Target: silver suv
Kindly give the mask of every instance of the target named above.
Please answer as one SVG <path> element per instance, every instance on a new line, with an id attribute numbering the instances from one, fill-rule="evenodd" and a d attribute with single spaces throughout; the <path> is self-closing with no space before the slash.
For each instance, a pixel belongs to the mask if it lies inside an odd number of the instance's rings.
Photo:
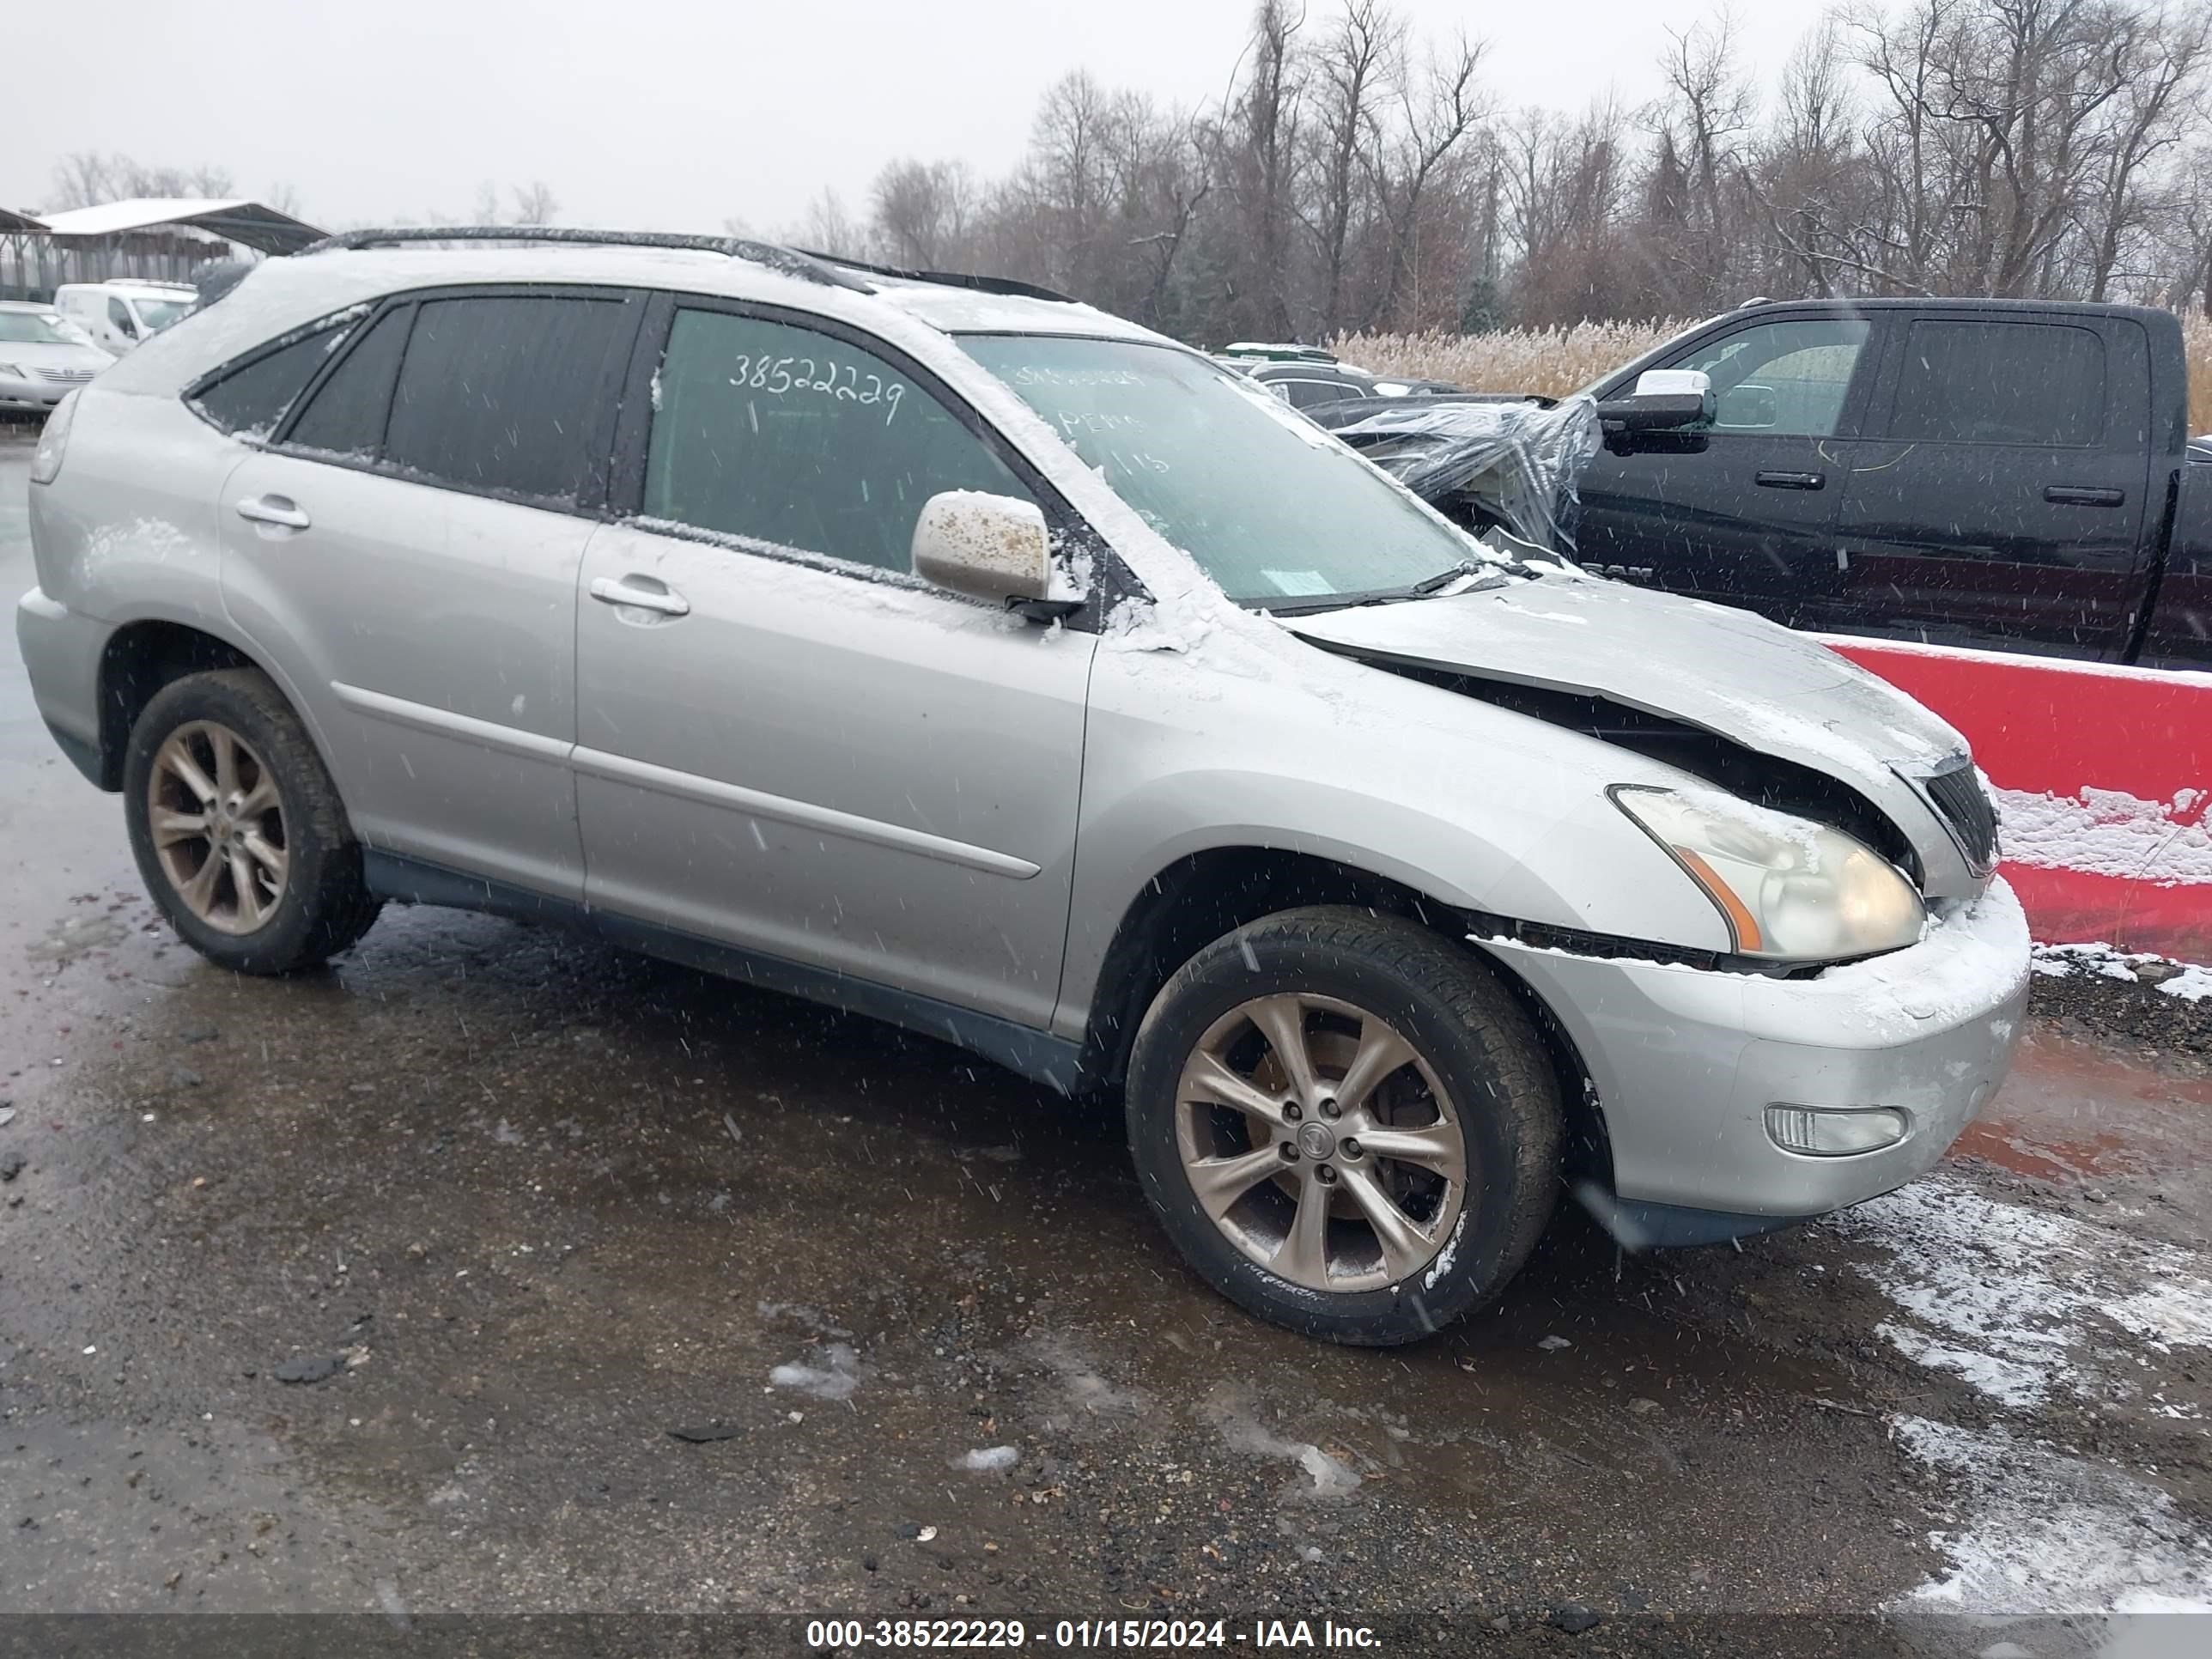
<path id="1" fill-rule="evenodd" d="M 1413 1340 L 1495 1296 L 1569 1190 L 1629 1244 L 1710 1242 L 1875 1195 L 1933 1164 L 2003 1074 L 2026 997 L 2027 934 L 1995 864 L 1992 808 L 1956 732 L 1836 654 L 1751 616 L 1527 563 L 1464 534 L 1261 388 L 1164 337 L 1020 284 L 873 271 L 750 243 L 394 248 L 388 232 L 270 263 L 78 392 L 50 422 L 34 460 L 30 515 L 40 584 L 19 605 L 21 648 L 54 737 L 92 781 L 120 793 L 145 882 L 186 941 L 225 968 L 281 975 L 347 949 L 390 901 L 467 907 L 550 922 L 930 1032 L 1061 1090 L 1121 1091 L 1141 1186 L 1190 1265 L 1246 1309 L 1304 1332 L 1365 1345 Z"/>

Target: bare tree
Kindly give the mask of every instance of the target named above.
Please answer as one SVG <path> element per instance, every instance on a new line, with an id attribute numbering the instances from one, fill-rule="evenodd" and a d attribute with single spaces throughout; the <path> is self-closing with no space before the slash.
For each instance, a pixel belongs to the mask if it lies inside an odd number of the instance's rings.
<path id="1" fill-rule="evenodd" d="M 1079 72 L 1061 78 L 1040 100 L 1025 155 L 1002 178 L 981 180 L 958 163 L 903 158 L 876 176 L 863 222 L 825 192 L 792 236 L 807 245 L 926 268 L 990 270 L 1046 283 L 1195 340 L 1331 336 L 1350 327 L 1427 328 L 1683 313 L 1765 294 L 1893 292 L 2212 298 L 2212 142 L 2202 139 L 2212 63 L 2212 0 L 1853 0 L 1808 37 L 1763 101 L 1744 76 L 1733 15 L 1720 7 L 1670 33 L 1658 63 L 1662 94 L 1635 112 L 1606 97 L 1574 113 L 1537 111 L 1493 119 L 1479 43 L 1419 40 L 1393 0 L 1258 0 L 1249 40 L 1215 103 L 1176 111 Z"/>
<path id="2" fill-rule="evenodd" d="M 1363 325 L 1370 328 L 1396 319 L 1408 288 L 1418 288 L 1419 236 L 1430 189 L 1462 150 L 1465 141 L 1492 112 L 1478 76 L 1486 44 L 1461 35 L 1442 56 L 1431 56 L 1419 85 L 1400 88 L 1398 132 L 1379 149 L 1372 170 L 1378 205 L 1388 228 L 1388 250 L 1382 281 Z"/>
<path id="3" fill-rule="evenodd" d="M 1298 37 L 1304 14 L 1293 15 L 1283 0 L 1261 0 L 1248 52 L 1252 67 L 1224 130 L 1225 168 L 1246 245 L 1240 307 L 1252 332 L 1279 338 L 1293 332 L 1290 306 L 1289 245 L 1294 211 L 1304 68 Z"/>
<path id="4" fill-rule="evenodd" d="M 2122 81 L 2115 120 L 2103 146 L 2104 156 L 2096 183 L 2088 298 L 2105 301 L 2128 238 L 2152 228 L 2153 220 L 2172 221 L 2176 205 L 2173 191 L 2144 187 L 2144 176 L 2162 155 L 2173 151 L 2191 131 L 2202 130 L 2207 112 L 2202 79 L 2208 52 L 2212 50 L 2212 12 L 2176 15 L 2164 8 L 2154 13 L 2117 16 L 2112 47 Z"/>
<path id="5" fill-rule="evenodd" d="M 1334 27 L 1313 52 L 1316 203 L 1310 216 L 1304 216 L 1321 260 L 1318 315 L 1323 337 L 1334 337 L 1346 322 L 1343 306 L 1346 256 L 1356 209 L 1366 205 L 1366 187 L 1382 137 L 1377 106 L 1392 94 L 1404 68 L 1406 24 L 1381 0 L 1348 0 Z"/>
<path id="6" fill-rule="evenodd" d="M 510 194 L 514 203 L 513 223 L 521 226 L 552 226 L 557 222 L 559 204 L 550 187 L 542 180 L 532 180 L 527 185 L 509 185 Z"/>
<path id="7" fill-rule="evenodd" d="M 288 182 L 279 182 L 272 185 L 257 199 L 264 205 L 292 217 L 300 217 L 304 212 L 301 194 L 297 187 Z"/>
<path id="8" fill-rule="evenodd" d="M 90 151 L 70 154 L 57 165 L 53 177 L 53 206 L 59 209 L 88 206 L 112 201 L 147 198 L 233 198 L 236 191 L 228 170 L 204 164 L 191 167 L 144 165 L 119 152 L 103 156 Z"/>
<path id="9" fill-rule="evenodd" d="M 850 217 L 836 191 L 826 187 L 811 202 L 800 223 L 783 234 L 781 240 L 814 252 L 842 257 L 866 258 L 872 250 L 866 228 Z"/>
<path id="10" fill-rule="evenodd" d="M 883 169 L 872 189 L 872 216 L 878 238 L 894 263 L 922 269 L 942 268 L 950 263 L 965 240 L 976 204 L 977 190 L 969 167 L 958 161 L 928 163 L 908 160 L 892 163 Z"/>

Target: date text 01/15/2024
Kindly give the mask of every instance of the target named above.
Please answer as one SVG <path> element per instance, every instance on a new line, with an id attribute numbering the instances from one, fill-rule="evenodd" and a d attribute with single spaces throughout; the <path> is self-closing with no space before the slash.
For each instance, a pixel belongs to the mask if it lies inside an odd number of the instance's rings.
<path id="1" fill-rule="evenodd" d="M 1020 1620 L 980 1619 L 902 1620 L 811 1620 L 806 1626 L 807 1646 L 817 1651 L 872 1649 L 1009 1649 L 1033 1646 L 1066 1650 L 1179 1650 L 1249 1646 L 1259 1649 L 1380 1649 L 1382 1642 L 1370 1626 L 1303 1620 L 1255 1620 L 1248 1626 L 1231 1626 L 1225 1620 L 1060 1620 L 1032 1626 Z"/>

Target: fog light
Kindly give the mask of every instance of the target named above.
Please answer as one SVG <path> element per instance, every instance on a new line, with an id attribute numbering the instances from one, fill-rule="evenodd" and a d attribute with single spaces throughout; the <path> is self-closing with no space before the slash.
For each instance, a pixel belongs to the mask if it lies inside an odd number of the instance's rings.
<path id="1" fill-rule="evenodd" d="M 1893 1146 L 1905 1139 L 1910 1127 L 1906 1113 L 1893 1108 L 1822 1109 L 1776 1103 L 1765 1109 L 1766 1126 L 1771 1139 L 1784 1150 L 1804 1155 L 1831 1157 L 1867 1153 Z"/>

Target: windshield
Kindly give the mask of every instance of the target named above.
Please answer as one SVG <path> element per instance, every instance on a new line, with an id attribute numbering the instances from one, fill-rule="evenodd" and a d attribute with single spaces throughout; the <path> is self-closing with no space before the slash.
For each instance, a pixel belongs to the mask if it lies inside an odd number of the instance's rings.
<path id="1" fill-rule="evenodd" d="M 89 344 L 88 337 L 74 325 L 55 313 L 9 311 L 0 311 L 0 343 L 52 344 Z"/>
<path id="2" fill-rule="evenodd" d="M 1485 556 L 1485 551 L 1425 510 L 1351 452 L 1253 382 L 1182 349 L 1139 343 L 1034 336 L 963 335 L 959 344 L 1054 427 L 1079 456 L 1164 538 L 1190 554 L 1232 599 L 1265 608 L 1324 608 L 1333 600 L 1404 592 Z"/>
<path id="3" fill-rule="evenodd" d="M 189 308 L 190 301 L 139 298 L 131 301 L 139 317 L 149 331 L 159 331 L 177 320 Z"/>

